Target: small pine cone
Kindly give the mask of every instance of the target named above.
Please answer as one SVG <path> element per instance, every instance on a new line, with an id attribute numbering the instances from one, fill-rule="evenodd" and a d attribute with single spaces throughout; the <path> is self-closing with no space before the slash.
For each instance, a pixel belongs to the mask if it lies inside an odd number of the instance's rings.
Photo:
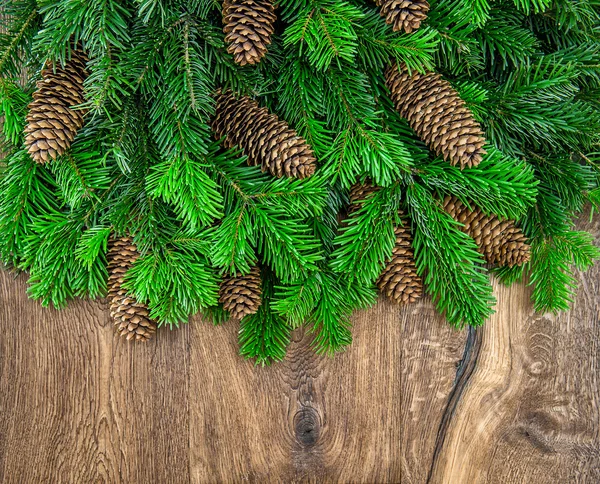
<path id="1" fill-rule="evenodd" d="M 33 100 L 28 107 L 25 143 L 33 160 L 39 163 L 44 163 L 55 159 L 69 148 L 76 135 L 77 131 L 83 126 L 84 111 L 71 109 L 84 102 L 84 91 L 83 84 L 88 75 L 86 69 L 87 57 L 81 50 L 74 50 L 71 54 L 71 58 L 64 67 L 58 66 L 54 69 L 48 63 L 42 72 L 42 79 L 37 82 L 37 89 L 33 95 Z"/>
<path id="2" fill-rule="evenodd" d="M 399 304 L 412 303 L 422 296 L 423 286 L 422 279 L 417 275 L 417 271 L 414 259 L 414 253 L 412 247 L 412 236 L 408 225 L 408 221 L 404 220 L 403 225 L 395 227 L 396 243 L 391 256 L 377 282 L 378 287 L 381 293 L 392 299 Z"/>
<path id="3" fill-rule="evenodd" d="M 316 165 L 316 160 L 311 148 L 285 121 L 279 120 L 278 116 L 270 113 L 266 108 L 259 106 L 257 102 L 246 96 L 238 98 L 229 91 L 217 94 L 215 117 L 212 124 L 212 128 L 216 139 L 224 138 L 225 148 L 240 147 L 248 158 L 248 163 L 252 165 L 260 165 L 263 171 L 267 170 L 276 177 L 289 176 L 287 177 L 305 178 L 313 175 Z"/>
<path id="4" fill-rule="evenodd" d="M 228 45 L 227 51 L 234 56 L 235 62 L 241 66 L 258 64 L 267 52 L 267 47 L 271 42 L 271 37 L 274 31 L 274 25 L 276 18 L 273 4 L 268 0 L 224 0 L 222 11 L 223 30 L 225 34 L 225 40 Z"/>
<path id="5" fill-rule="evenodd" d="M 375 186 L 368 180 L 363 183 L 357 183 L 352 186 L 349 193 L 349 199 L 350 203 L 347 211 L 349 216 L 360 208 L 362 202 L 363 202 L 373 194 L 379 190 L 379 187 Z"/>
<path id="6" fill-rule="evenodd" d="M 385 17 L 386 24 L 392 25 L 394 31 L 404 30 L 407 34 L 419 29 L 421 22 L 426 19 L 430 8 L 429 3 L 425 0 L 376 0 L 377 5 L 380 6 L 381 17 Z"/>
<path id="7" fill-rule="evenodd" d="M 530 247 L 526 242 L 526 238 L 521 229 L 517 227 L 513 220 L 501 220 L 495 216 L 487 216 L 478 208 L 471 210 L 455 197 L 446 195 L 443 202 L 443 209 L 454 219 L 465 226 L 461 229 L 475 240 L 480 252 L 490 264 L 513 267 L 521 265 L 528 261 L 530 256 Z"/>
<path id="8" fill-rule="evenodd" d="M 478 165 L 486 152 L 483 148 L 485 141 L 481 127 L 453 87 L 437 73 L 420 74 L 416 72 L 410 74 L 404 64 L 398 69 L 395 63 L 386 69 L 386 83 L 397 111 L 406 119 L 417 134 L 436 154 L 440 155 L 453 166 L 459 165 L 461 169 Z"/>
<path id="9" fill-rule="evenodd" d="M 110 303 L 110 312 L 119 334 L 129 340 L 133 339 L 144 342 L 151 338 L 156 329 L 156 324 L 149 317 L 149 312 L 146 306 L 140 303 L 130 296 L 122 286 L 125 274 L 139 256 L 138 252 L 130 237 L 124 237 L 113 241 L 108 253 L 108 268 L 109 276 L 108 285 L 109 289 L 108 296 Z"/>
<path id="10" fill-rule="evenodd" d="M 224 309 L 230 312 L 232 319 L 241 320 L 244 316 L 256 313 L 261 305 L 261 284 L 260 269 L 255 265 L 247 275 L 243 275 L 226 278 L 221 282 L 219 293 L 219 302 L 223 303 Z"/>

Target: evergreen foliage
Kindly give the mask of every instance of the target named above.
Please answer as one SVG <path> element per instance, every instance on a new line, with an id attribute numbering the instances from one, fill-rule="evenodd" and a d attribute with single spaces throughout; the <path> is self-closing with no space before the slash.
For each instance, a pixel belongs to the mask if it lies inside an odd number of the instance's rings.
<path id="1" fill-rule="evenodd" d="M 284 357 L 291 329 L 307 323 L 313 333 L 315 351 L 331 354 L 351 344 L 351 314 L 376 302 L 376 281 L 393 250 L 400 209 L 409 216 L 417 270 L 436 305 L 453 326 L 480 325 L 492 314 L 494 301 L 487 267 L 474 242 L 441 207 L 440 201 L 449 194 L 490 214 L 515 220 L 529 239 L 532 258 L 522 267 L 493 269 L 508 284 L 526 278 L 532 286 L 536 311 L 566 311 L 576 292 L 574 269 L 586 270 L 600 254 L 589 234 L 575 231 L 573 221 L 588 202 L 600 209 L 600 8 L 593 0 L 435 0 L 419 29 L 409 34 L 393 31 L 381 16 L 375 2 L 364 0 L 282 0 L 275 11 L 278 18 L 267 55 L 255 66 L 238 67 L 228 49 L 222 29 L 221 3 L 210 0 L 16 0 L 0 0 L 0 114 L 2 133 L 0 171 L 0 259 L 9 266 L 29 272 L 30 296 L 60 308 L 74 297 L 102 297 L 107 291 L 106 254 L 110 238 L 131 235 L 141 255 L 127 275 L 124 285 L 161 325 L 178 325 L 198 312 L 222 324 L 228 316 L 218 303 L 218 286 L 225 275 L 246 274 L 257 264 L 261 265 L 263 301 L 258 311 L 241 319 L 240 354 L 264 364 Z M 383 73 L 390 62 L 421 72 L 436 71 L 454 87 L 485 131 L 487 153 L 478 166 L 461 170 L 431 153 L 394 109 Z M 248 95 L 287 122 L 312 148 L 319 164 L 315 174 L 306 179 L 276 178 L 249 163 L 239 151 L 226 150 L 210 129 L 218 89 Z M 75 48 L 83 49 L 89 59 L 85 91 L 85 122 L 68 151 L 43 167 L 33 162 L 23 144 L 27 107 L 46 63 L 63 66 Z M 347 217 L 348 188 L 367 179 L 381 188 Z"/>

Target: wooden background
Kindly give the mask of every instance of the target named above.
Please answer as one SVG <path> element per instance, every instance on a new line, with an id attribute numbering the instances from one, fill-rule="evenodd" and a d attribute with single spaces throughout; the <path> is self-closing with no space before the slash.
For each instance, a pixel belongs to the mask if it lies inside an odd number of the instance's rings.
<path id="1" fill-rule="evenodd" d="M 427 300 L 402 310 L 384 303 L 355 317 L 354 344 L 347 352 L 332 358 L 315 356 L 309 347 L 310 336 L 297 331 L 286 361 L 263 369 L 238 357 L 236 324 L 215 327 L 196 319 L 178 331 L 162 330 L 150 344 L 133 346 L 115 337 L 104 302 L 76 303 L 61 312 L 43 308 L 25 296 L 25 279 L 0 271 L 0 482 L 129 482 L 283 482 L 522 483 L 600 482 L 600 327 L 598 323 L 600 270 L 597 266 L 580 278 L 579 295 L 571 312 L 558 317 L 533 314 L 527 287 L 497 288 L 497 313 L 482 329 L 458 332 L 448 327 Z M 597 221 L 587 227 L 599 233 Z"/>

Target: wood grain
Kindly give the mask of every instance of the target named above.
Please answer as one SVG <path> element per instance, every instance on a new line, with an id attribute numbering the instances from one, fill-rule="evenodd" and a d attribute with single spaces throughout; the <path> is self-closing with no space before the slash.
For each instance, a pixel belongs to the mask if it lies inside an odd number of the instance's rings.
<path id="1" fill-rule="evenodd" d="M 104 303 L 79 302 L 62 311 L 42 308 L 26 296 L 25 278 L 0 271 L 0 483 L 59 482 L 322 482 L 491 483 L 600 482 L 600 331 L 598 323 L 600 268 L 595 268 L 581 277 L 581 291 L 571 312 L 557 317 L 533 314 L 525 287 L 496 288 L 500 303 L 492 320 L 483 329 L 458 332 L 448 327 L 427 300 L 401 310 L 384 302 L 355 316 L 354 345 L 334 359 L 313 354 L 310 332 L 296 331 L 285 362 L 268 367 L 257 367 L 238 356 L 237 325 L 229 323 L 217 328 L 197 318 L 177 331 L 162 330 L 150 344 L 131 346 L 115 336 Z"/>
<path id="2" fill-rule="evenodd" d="M 235 476 L 253 481 L 386 482 L 398 482 L 408 462 L 416 463 L 430 458 L 428 448 L 419 442 L 435 431 L 426 422 L 439 420 L 444 408 L 444 398 L 453 381 L 457 362 L 462 352 L 463 335 L 452 331 L 433 313 L 429 304 L 415 305 L 411 311 L 398 312 L 393 306 L 381 303 L 375 308 L 356 317 L 353 347 L 332 359 L 315 355 L 310 348 L 311 335 L 298 330 L 285 362 L 266 368 L 255 368 L 250 361 L 240 361 L 237 355 L 237 329 L 231 325 L 216 333 L 212 326 L 191 332 L 191 361 L 211 363 L 192 365 L 190 394 L 198 396 L 190 411 L 191 474 L 195 482 L 223 482 Z M 430 374 L 426 386 L 419 381 L 420 370 Z M 413 419 L 413 425 L 404 425 L 404 419 Z M 415 331 L 427 338 L 414 337 Z M 400 450 L 406 447 L 406 457 Z"/>
<path id="3" fill-rule="evenodd" d="M 498 287 L 496 291 L 499 302 L 496 315 L 477 334 L 473 341 L 476 348 L 470 355 L 471 376 L 460 383 L 462 396 L 448 416 L 449 425 L 444 434 L 444 440 L 432 469 L 432 482 L 528 482 L 543 483 L 572 482 L 600 482 L 600 326 L 597 321 L 600 304 L 600 267 L 595 267 L 586 274 L 579 274 L 581 282 L 577 299 L 571 311 L 558 316 L 534 314 L 529 302 L 530 292 L 522 288 L 518 290 Z M 582 228 L 596 234 L 600 233 L 598 220 Z"/>

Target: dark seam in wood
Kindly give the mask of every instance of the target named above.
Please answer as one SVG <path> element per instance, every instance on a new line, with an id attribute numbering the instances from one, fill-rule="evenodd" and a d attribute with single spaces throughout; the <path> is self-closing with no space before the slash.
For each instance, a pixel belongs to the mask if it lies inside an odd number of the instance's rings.
<path id="1" fill-rule="evenodd" d="M 456 375 L 454 383 L 449 395 L 448 400 L 440 421 L 435 446 L 426 483 L 430 483 L 433 476 L 433 472 L 444 443 L 449 425 L 468 382 L 473 373 L 478 361 L 481 346 L 482 332 L 477 330 L 469 325 L 463 356 L 457 367 Z"/>

